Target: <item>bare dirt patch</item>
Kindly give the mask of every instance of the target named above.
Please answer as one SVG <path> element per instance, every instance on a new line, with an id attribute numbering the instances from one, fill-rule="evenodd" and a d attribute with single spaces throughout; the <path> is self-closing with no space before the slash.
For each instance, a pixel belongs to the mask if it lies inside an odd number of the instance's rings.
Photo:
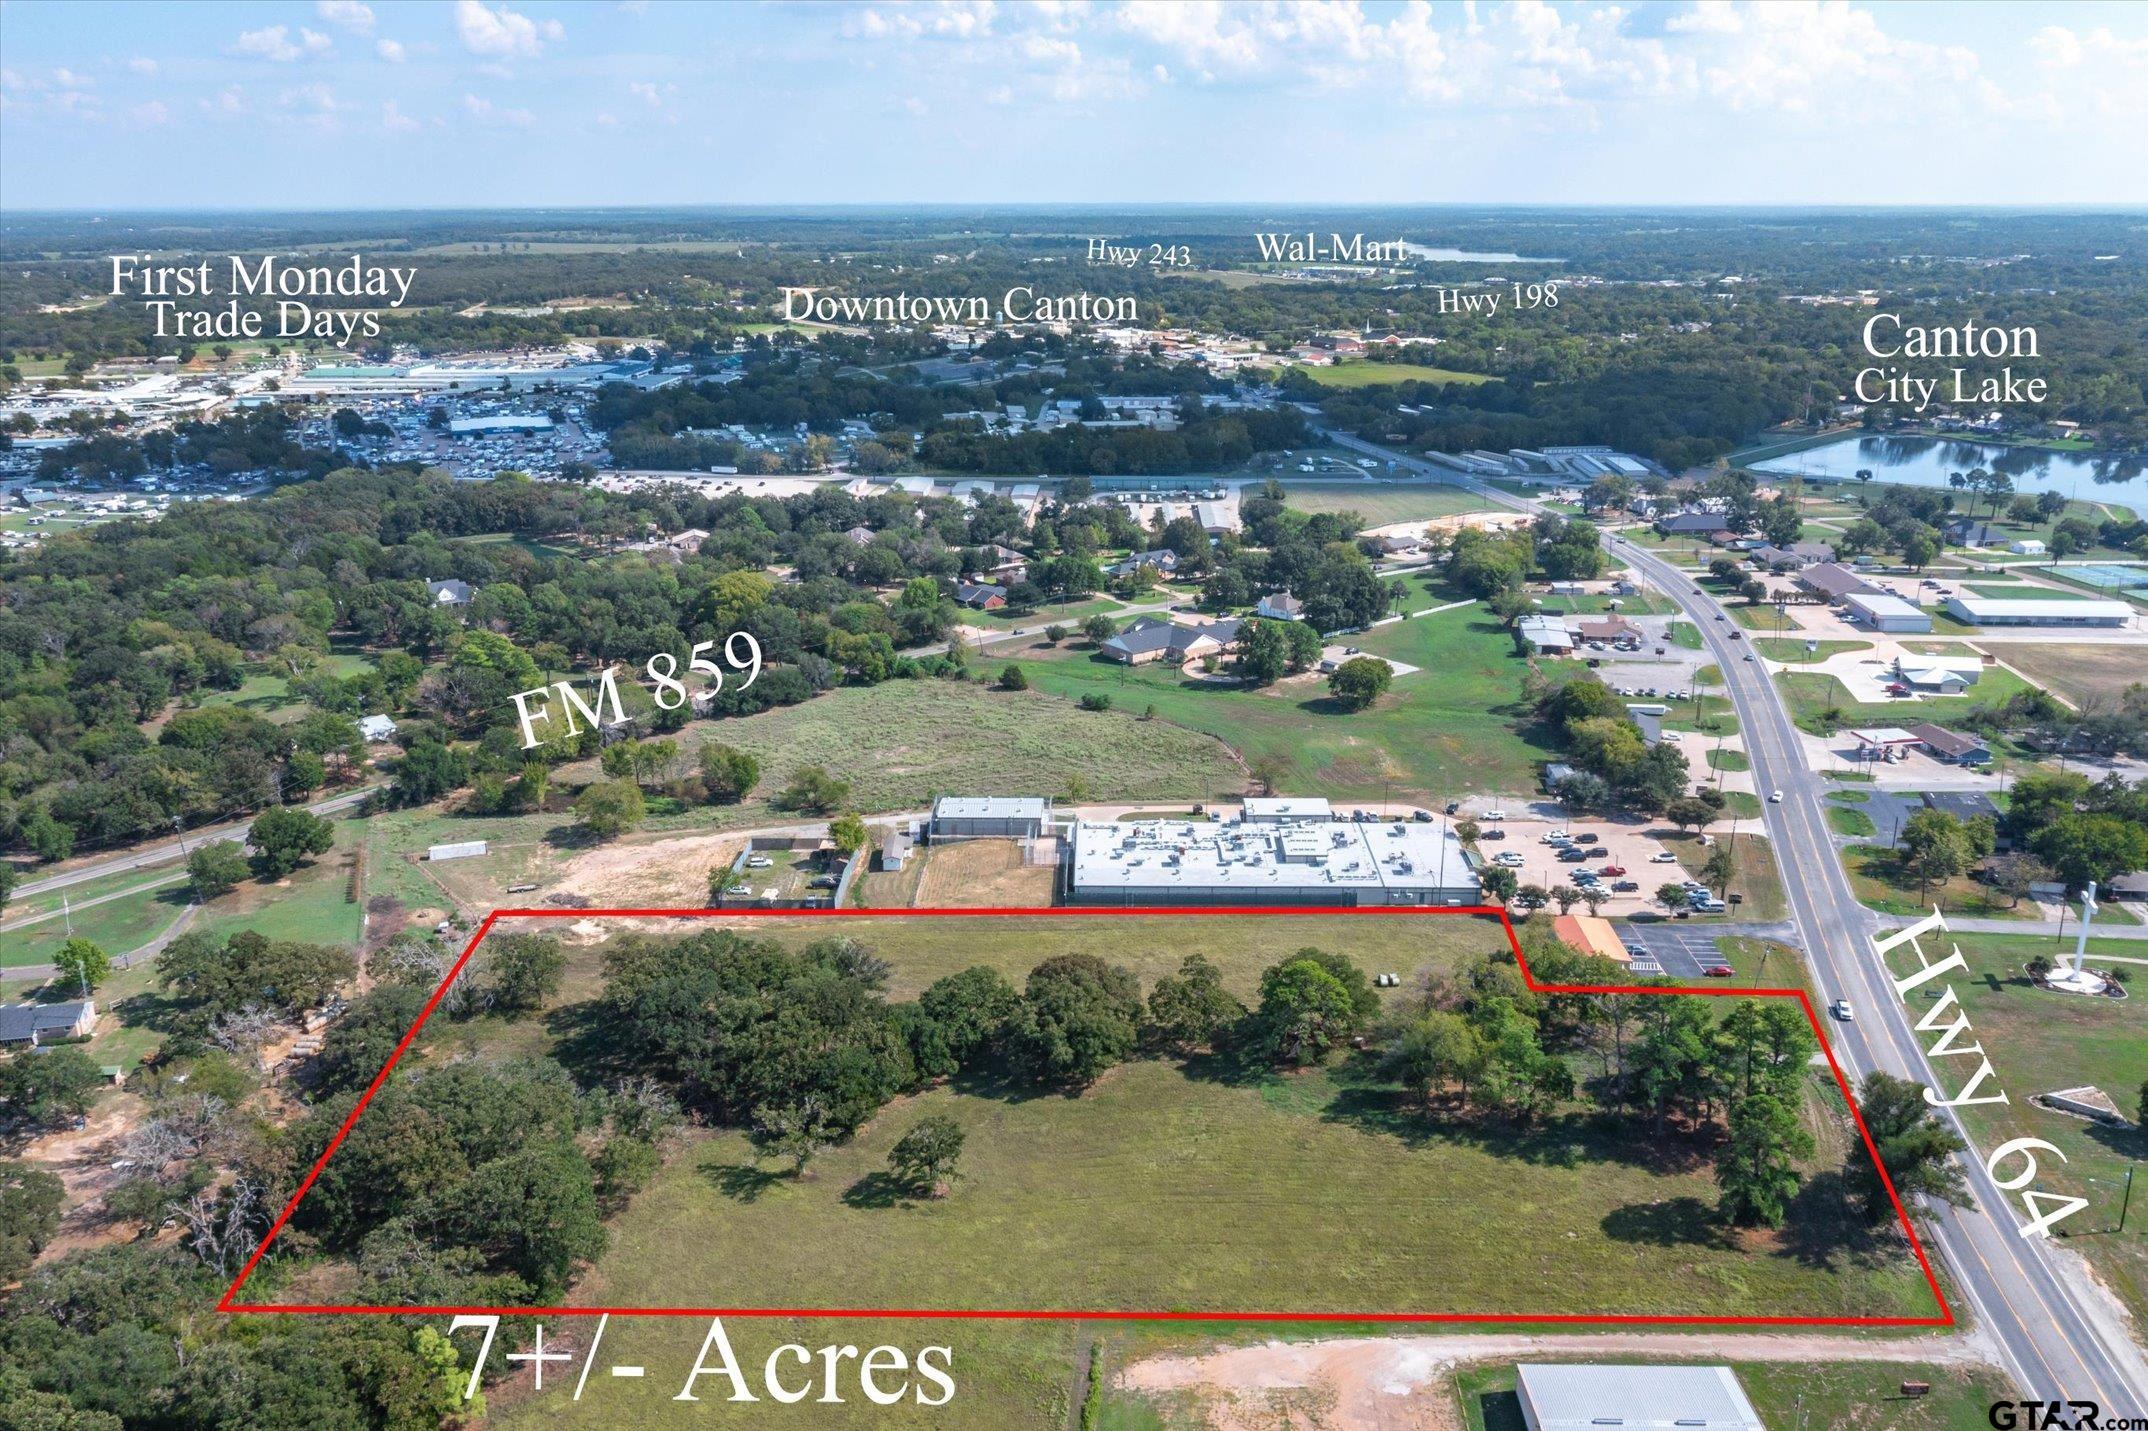
<path id="1" fill-rule="evenodd" d="M 1202 1354 L 1161 1356 L 1135 1362 L 1118 1375 L 1121 1388 L 1160 1400 L 1195 1424 L 1232 1431 L 1308 1425 L 1441 1431 L 1462 1424 L 1449 1381 L 1452 1371 L 1475 1362 L 1535 1357 L 1608 1354 L 1752 1361 L 1895 1361 L 1957 1365 L 1992 1364 L 1982 1334 L 1880 1341 L 1818 1335 L 1714 1334 L 1696 1337 L 1616 1333 L 1586 1336 L 1469 1335 L 1339 1339 L 1293 1343 L 1271 1342 Z"/>
<path id="2" fill-rule="evenodd" d="M 1025 865 L 1019 842 L 1002 840 L 973 840 L 929 848 L 923 854 L 925 865 L 915 900 L 920 907 L 1041 907 L 1053 902 L 1055 867 Z"/>
<path id="3" fill-rule="evenodd" d="M 708 875 L 711 868 L 729 866 L 745 843 L 745 837 L 736 833 L 668 837 L 650 842 L 611 844 L 574 856 L 558 876 L 557 886 L 589 899 L 593 906 L 620 908 L 702 908 L 708 905 Z"/>

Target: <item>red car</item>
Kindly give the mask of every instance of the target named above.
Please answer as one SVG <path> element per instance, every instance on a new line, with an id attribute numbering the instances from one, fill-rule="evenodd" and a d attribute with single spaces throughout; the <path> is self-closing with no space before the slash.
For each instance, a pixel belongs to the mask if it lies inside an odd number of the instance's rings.
<path id="1" fill-rule="evenodd" d="M 1626 875 L 1627 871 L 1624 867 L 1613 864 L 1606 864 L 1599 872 L 1599 876 L 1607 878 L 1613 878 Z"/>
<path id="2" fill-rule="evenodd" d="M 1717 978 L 1727 978 L 1733 976 L 1734 970 L 1728 965 L 1712 965 L 1704 968 L 1703 972 L 1706 977 Z"/>

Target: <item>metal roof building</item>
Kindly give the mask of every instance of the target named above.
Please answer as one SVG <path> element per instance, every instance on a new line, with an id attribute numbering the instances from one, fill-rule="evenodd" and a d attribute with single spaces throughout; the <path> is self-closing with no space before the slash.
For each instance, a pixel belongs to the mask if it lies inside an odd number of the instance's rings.
<path id="1" fill-rule="evenodd" d="M 1845 594 L 1841 599 L 1843 605 L 1856 620 L 1871 629 L 1883 632 L 1920 633 L 1932 631 L 1932 619 L 1928 613 L 1906 600 L 1884 592 L 1854 591 Z"/>
<path id="2" fill-rule="evenodd" d="M 2116 627 L 2125 625 L 2135 610 L 2125 602 L 2102 599 L 2033 598 L 1992 598 L 1971 594 L 1945 597 L 1946 610 L 1957 620 L 1974 625 L 2096 626 Z"/>
<path id="3" fill-rule="evenodd" d="M 1283 822 L 1222 824 L 1169 821 L 1076 824 L 1068 871 L 1067 899 L 1074 904 L 1157 905 L 1257 904 L 1370 906 L 1383 905 L 1474 905 L 1482 899 L 1477 875 L 1460 843 L 1444 825 L 1402 822 L 1288 820 Z"/>
<path id="4" fill-rule="evenodd" d="M 947 797 L 935 799 L 928 827 L 928 839 L 935 841 L 975 838 L 1032 838 L 1042 834 L 1050 816 L 1050 800 L 1040 797 Z"/>
<path id="5" fill-rule="evenodd" d="M 1643 1431 L 1765 1431 L 1764 1425 L 1729 1367 L 1575 1364 L 1567 1365 L 1525 1364 L 1518 1366 L 1517 1394 L 1526 1425 L 1533 1431 L 1593 1431 L 1610 1426 Z"/>

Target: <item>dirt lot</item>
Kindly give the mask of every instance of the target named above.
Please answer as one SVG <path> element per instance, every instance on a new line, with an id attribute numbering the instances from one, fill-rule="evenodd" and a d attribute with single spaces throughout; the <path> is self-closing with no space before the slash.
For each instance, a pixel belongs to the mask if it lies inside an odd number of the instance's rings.
<path id="1" fill-rule="evenodd" d="M 1338 1339 L 1298 1343 L 1271 1342 L 1199 1355 L 1157 1357 L 1130 1365 L 1118 1379 L 1123 1388 L 1165 1400 L 1190 1423 L 1229 1430 L 1309 1425 L 1443 1431 L 1463 1425 L 1448 1378 L 1457 1368 L 1482 1361 L 1599 1354 L 1760 1361 L 1896 1361 L 1958 1365 L 1988 1364 L 1993 1360 L 1978 1334 L 1885 1341 L 1811 1335 L 1717 1334 L 1701 1337 L 1618 1334 L 1566 1337 L 1478 1335 Z"/>
<path id="2" fill-rule="evenodd" d="M 927 848 L 919 853 L 926 863 L 914 903 L 921 907 L 1038 907 L 1052 904 L 1056 870 L 1055 865 L 1024 865 L 1020 843 L 1009 840 L 973 840 Z"/>
<path id="3" fill-rule="evenodd" d="M 2148 678 L 2148 644 L 2020 644 L 2003 647 L 2003 658 L 2025 676 L 2078 703 L 2084 698 L 2115 698 L 2128 686 Z"/>
<path id="4" fill-rule="evenodd" d="M 732 833 L 662 838 L 645 842 L 618 842 L 579 854 L 570 859 L 551 886 L 589 899 L 596 907 L 667 908 L 697 908 L 707 906 L 709 869 L 729 866 L 745 842 L 743 836 Z"/>

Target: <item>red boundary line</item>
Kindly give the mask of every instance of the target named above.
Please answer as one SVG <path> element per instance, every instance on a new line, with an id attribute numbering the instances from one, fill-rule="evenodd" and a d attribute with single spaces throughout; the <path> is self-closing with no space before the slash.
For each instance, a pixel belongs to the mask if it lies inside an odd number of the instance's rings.
<path id="1" fill-rule="evenodd" d="M 1541 984 L 1531 972 L 1507 913 L 1499 906 L 1415 907 L 1326 907 L 1290 906 L 915 908 L 854 910 L 830 909 L 499 909 L 487 916 L 215 1307 L 221 1313 L 502 1315 L 566 1315 L 899 1318 L 963 1320 L 1100 1320 L 1222 1322 L 1495 1323 L 1721 1326 L 1945 1327 L 1956 1323 L 1920 1238 L 1885 1169 L 1824 1028 L 1803 989 Z M 1795 998 L 1822 1049 L 1940 1312 L 1936 1316 L 1904 1317 L 1537 1313 L 1221 1312 L 1037 1309 L 709 1307 L 524 1307 L 263 1303 L 239 1303 L 234 1300 L 332 1157 L 437 1007 L 445 991 L 498 920 L 505 918 L 647 918 L 768 917 L 785 918 L 1190 917 L 1248 915 L 1309 917 L 1445 915 L 1489 916 L 1501 923 L 1528 989 L 1543 993 Z"/>

